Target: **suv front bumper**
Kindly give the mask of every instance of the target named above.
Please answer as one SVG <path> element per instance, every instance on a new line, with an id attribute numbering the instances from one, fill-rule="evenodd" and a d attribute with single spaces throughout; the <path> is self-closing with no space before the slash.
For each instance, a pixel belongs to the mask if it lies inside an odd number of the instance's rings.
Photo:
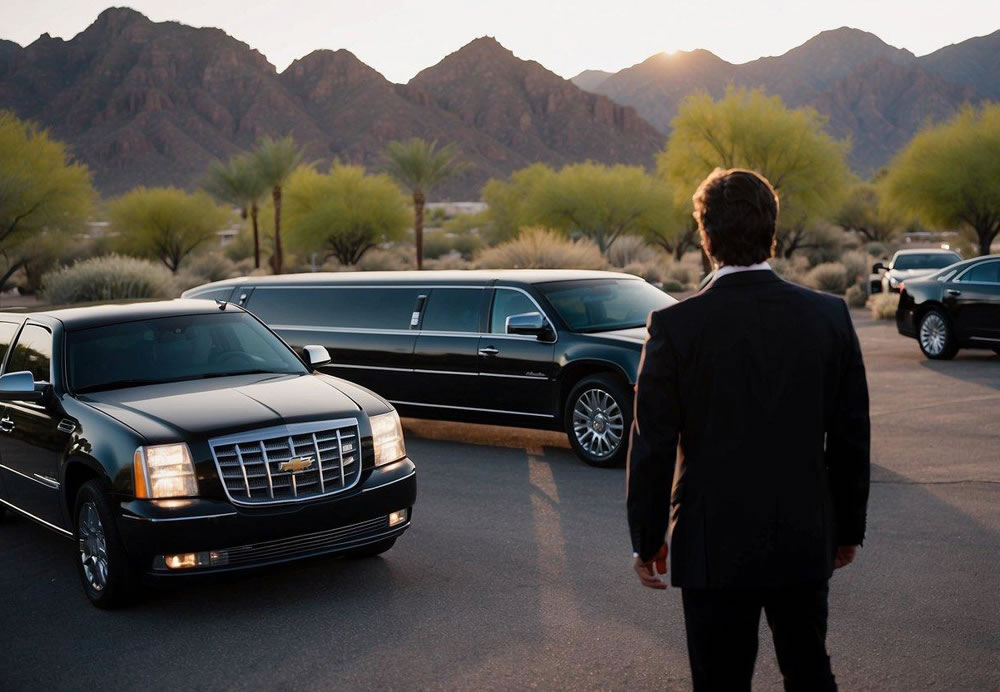
<path id="1" fill-rule="evenodd" d="M 121 503 L 118 527 L 127 553 L 136 566 L 149 573 L 169 576 L 247 568 L 351 549 L 398 536 L 409 527 L 411 510 L 416 498 L 416 473 L 414 465 L 407 457 L 391 464 L 368 471 L 360 483 L 345 493 L 298 504 L 237 507 L 227 501 L 197 498 L 166 501 L 135 500 Z M 227 553 L 227 561 L 223 564 L 173 570 L 154 569 L 154 560 L 162 565 L 160 556 L 201 552 Z M 394 526 L 388 526 L 388 514 L 407 509 L 406 521 Z"/>

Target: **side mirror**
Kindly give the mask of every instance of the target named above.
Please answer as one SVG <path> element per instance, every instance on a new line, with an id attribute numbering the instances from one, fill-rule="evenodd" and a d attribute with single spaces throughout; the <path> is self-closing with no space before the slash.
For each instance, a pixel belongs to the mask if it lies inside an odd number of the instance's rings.
<path id="1" fill-rule="evenodd" d="M 872 267 L 872 273 L 877 273 L 886 269 L 885 265 L 881 262 L 876 262 Z"/>
<path id="2" fill-rule="evenodd" d="M 506 334 L 542 336 L 550 333 L 550 328 L 544 317 L 538 312 L 532 312 L 508 316 L 506 319 Z"/>
<path id="3" fill-rule="evenodd" d="M 28 370 L 0 375 L 0 401 L 39 401 L 43 396 L 45 391 L 37 389 L 31 373 Z"/>
<path id="4" fill-rule="evenodd" d="M 332 358 L 325 347 L 318 345 L 306 345 L 303 349 L 303 356 L 309 366 L 315 369 L 321 366 L 326 365 L 332 362 Z"/>

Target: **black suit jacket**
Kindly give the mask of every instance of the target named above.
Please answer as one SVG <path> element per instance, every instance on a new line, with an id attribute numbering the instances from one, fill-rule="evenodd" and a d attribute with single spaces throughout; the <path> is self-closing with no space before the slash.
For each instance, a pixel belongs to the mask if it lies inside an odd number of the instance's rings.
<path id="1" fill-rule="evenodd" d="M 857 338 L 845 301 L 785 282 L 771 271 L 757 270 L 724 275 L 696 296 L 651 314 L 638 378 L 628 464 L 628 515 L 633 547 L 645 561 L 651 558 L 670 534 L 672 584 L 683 587 L 773 586 L 829 579 L 837 545 L 860 545 L 864 537 L 869 483 L 870 427 L 866 376 Z"/>

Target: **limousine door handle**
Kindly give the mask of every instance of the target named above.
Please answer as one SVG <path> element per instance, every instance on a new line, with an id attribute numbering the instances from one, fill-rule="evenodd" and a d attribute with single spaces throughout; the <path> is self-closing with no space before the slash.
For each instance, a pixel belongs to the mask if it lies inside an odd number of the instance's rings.
<path id="1" fill-rule="evenodd" d="M 7 433 L 14 431 L 15 425 L 13 419 L 6 417 L 2 418 L 4 419 L 0 419 L 0 431 Z"/>
<path id="2" fill-rule="evenodd" d="M 479 349 L 478 353 L 482 356 L 493 356 L 499 353 L 499 349 L 495 347 L 491 346 L 487 346 Z"/>
<path id="3" fill-rule="evenodd" d="M 961 295 L 961 291 L 960 290 L 952 289 L 947 289 L 946 291 L 947 295 L 952 296 L 957 296 Z"/>

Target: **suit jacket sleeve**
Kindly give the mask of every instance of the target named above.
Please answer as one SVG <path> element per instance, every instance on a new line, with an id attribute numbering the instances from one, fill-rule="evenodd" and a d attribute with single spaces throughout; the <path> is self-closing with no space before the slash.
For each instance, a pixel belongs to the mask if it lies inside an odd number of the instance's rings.
<path id="1" fill-rule="evenodd" d="M 865 535 L 867 506 L 870 478 L 870 435 L 869 400 L 865 369 L 857 336 L 845 303 L 844 309 L 846 335 L 842 358 L 840 385 L 827 428 L 826 463 L 832 496 L 836 528 L 836 545 L 861 545 Z"/>
<path id="2" fill-rule="evenodd" d="M 680 414 L 676 355 L 663 324 L 663 315 L 655 312 L 649 316 L 648 329 L 649 335 L 644 346 L 638 372 L 627 469 L 627 510 L 633 549 L 645 561 L 650 560 L 664 543 L 669 523 L 670 503 L 680 426 Z"/>

